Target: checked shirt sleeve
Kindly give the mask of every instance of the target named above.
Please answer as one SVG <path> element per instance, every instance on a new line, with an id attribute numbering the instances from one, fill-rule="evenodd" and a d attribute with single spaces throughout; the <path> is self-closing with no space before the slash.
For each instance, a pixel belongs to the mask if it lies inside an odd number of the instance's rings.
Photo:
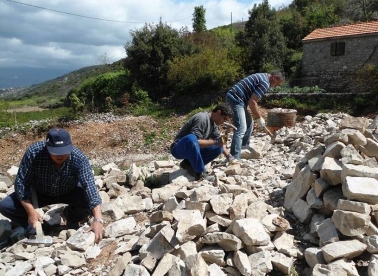
<path id="1" fill-rule="evenodd" d="M 30 185 L 27 184 L 30 176 L 31 175 L 32 165 L 33 156 L 31 147 L 29 147 L 26 151 L 21 161 L 14 185 L 17 197 L 20 201 L 25 200 L 31 200 L 31 194 Z"/>
<path id="2" fill-rule="evenodd" d="M 86 193 L 87 200 L 89 205 L 89 209 L 91 209 L 91 210 L 97 206 L 102 203 L 101 198 L 99 195 L 95 182 L 91 167 L 88 160 L 84 155 L 82 159 L 79 170 L 79 182 L 83 188 Z"/>

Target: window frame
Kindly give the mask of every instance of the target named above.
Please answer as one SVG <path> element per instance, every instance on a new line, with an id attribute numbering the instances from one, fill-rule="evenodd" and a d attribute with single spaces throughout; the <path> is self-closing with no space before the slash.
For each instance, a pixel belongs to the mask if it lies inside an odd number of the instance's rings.
<path id="1" fill-rule="evenodd" d="M 340 56 L 345 55 L 345 42 L 336 41 L 331 43 L 331 56 Z"/>

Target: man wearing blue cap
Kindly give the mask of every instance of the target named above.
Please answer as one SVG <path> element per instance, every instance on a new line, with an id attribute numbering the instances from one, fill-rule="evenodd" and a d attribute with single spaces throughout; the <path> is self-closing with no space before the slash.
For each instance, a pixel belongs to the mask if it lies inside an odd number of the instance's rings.
<path id="1" fill-rule="evenodd" d="M 32 193 L 35 193 L 38 200 L 39 207 L 60 203 L 68 204 L 65 214 L 67 221 L 67 228 L 79 228 L 79 222 L 86 218 L 92 213 L 94 218 L 90 228 L 95 234 L 96 243 L 102 239 L 103 225 L 101 206 L 101 200 L 95 182 L 91 167 L 87 158 L 82 151 L 72 145 L 70 134 L 65 129 L 54 128 L 49 131 L 45 141 L 36 142 L 27 149 L 21 161 L 14 185 L 15 191 L 0 202 L 0 213 L 11 220 L 13 224 L 21 226 L 25 228 L 29 226 L 36 227 L 37 220 L 42 222 L 42 217 L 36 211 L 32 203 Z"/>

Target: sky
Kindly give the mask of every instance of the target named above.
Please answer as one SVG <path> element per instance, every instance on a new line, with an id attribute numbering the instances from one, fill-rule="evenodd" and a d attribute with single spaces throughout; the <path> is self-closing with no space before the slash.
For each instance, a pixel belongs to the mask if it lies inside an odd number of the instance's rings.
<path id="1" fill-rule="evenodd" d="M 237 0 L 131 0 L 104 0 L 100 1 L 88 0 L 0 0 L 0 88 L 27 86 L 59 77 L 65 74 L 81 68 L 94 65 L 103 64 L 104 60 L 110 63 L 126 57 L 125 44 L 131 40 L 130 31 L 137 30 L 143 27 L 146 23 L 157 24 L 160 20 L 178 30 L 182 27 L 187 27 L 191 32 L 194 7 L 203 6 L 206 11 L 205 17 L 207 29 L 230 24 L 248 20 L 248 10 L 252 9 L 254 4 L 260 4 L 262 0 L 255 1 Z M 290 4 L 293 0 L 269 0 L 270 7 L 277 9 Z"/>

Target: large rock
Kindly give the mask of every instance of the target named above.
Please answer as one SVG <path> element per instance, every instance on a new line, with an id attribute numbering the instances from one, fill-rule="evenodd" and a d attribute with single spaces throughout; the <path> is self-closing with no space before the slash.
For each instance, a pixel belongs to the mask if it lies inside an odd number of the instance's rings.
<path id="1" fill-rule="evenodd" d="M 297 200 L 302 198 L 306 194 L 317 177 L 316 176 L 311 170 L 309 166 L 307 165 L 300 171 L 298 175 L 288 187 L 287 187 L 285 195 L 284 206 L 288 211 L 292 211 L 293 206 Z"/>
<path id="2" fill-rule="evenodd" d="M 367 203 L 372 204 L 378 204 L 378 180 L 373 178 L 363 177 L 351 177 L 347 176 L 345 182 L 342 186 L 344 196 L 351 200 L 356 200 Z"/>
<path id="3" fill-rule="evenodd" d="M 334 260 L 344 257 L 351 259 L 363 253 L 366 249 L 367 245 L 357 240 L 348 240 L 346 241 L 340 241 L 331 243 L 324 246 L 322 248 L 323 255 L 326 262 L 328 263 Z"/>

